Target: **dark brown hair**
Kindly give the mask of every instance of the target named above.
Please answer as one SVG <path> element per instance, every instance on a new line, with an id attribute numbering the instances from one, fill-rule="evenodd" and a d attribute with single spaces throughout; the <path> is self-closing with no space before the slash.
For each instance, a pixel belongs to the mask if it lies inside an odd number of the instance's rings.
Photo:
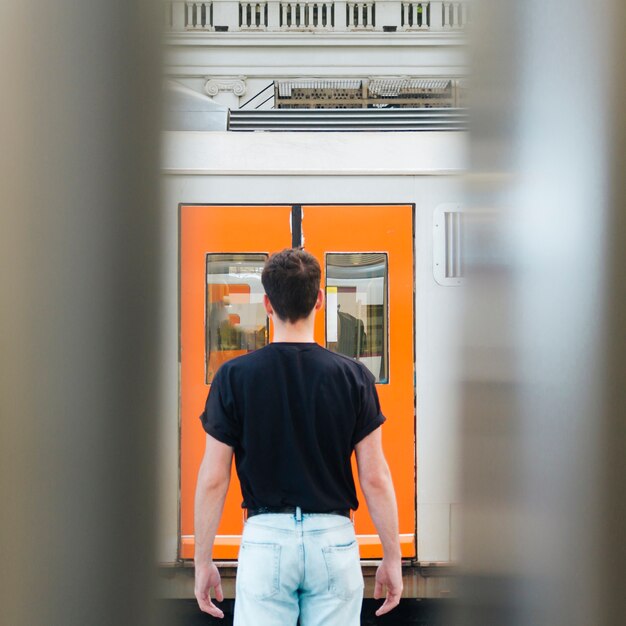
<path id="1" fill-rule="evenodd" d="M 303 249 L 287 248 L 270 256 L 266 262 L 262 274 L 262 283 L 274 310 L 281 320 L 293 323 L 300 319 L 308 317 L 315 305 L 320 284 L 321 272 L 319 263 L 315 257 Z"/>

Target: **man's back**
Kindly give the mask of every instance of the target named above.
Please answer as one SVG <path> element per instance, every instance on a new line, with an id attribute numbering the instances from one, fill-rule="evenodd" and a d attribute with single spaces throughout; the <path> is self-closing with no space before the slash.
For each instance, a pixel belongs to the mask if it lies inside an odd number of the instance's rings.
<path id="1" fill-rule="evenodd" d="M 350 461 L 355 444 L 383 423 L 373 377 L 365 367 L 353 360 L 331 352 L 314 343 L 285 342 L 271 344 L 255 352 L 224 364 L 216 376 L 201 420 L 206 431 L 220 441 L 234 447 L 237 470 L 241 482 L 244 508 L 299 506 L 306 510 L 323 512 L 340 509 L 356 509 L 358 505 Z"/>

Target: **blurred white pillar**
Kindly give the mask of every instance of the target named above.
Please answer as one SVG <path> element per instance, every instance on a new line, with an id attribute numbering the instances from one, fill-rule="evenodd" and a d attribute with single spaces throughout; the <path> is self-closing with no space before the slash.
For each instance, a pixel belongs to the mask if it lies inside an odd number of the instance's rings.
<path id="1" fill-rule="evenodd" d="M 626 230 L 624 220 L 624 107 L 625 10 L 621 0 L 599 0 L 591 13 L 583 0 L 528 1 L 478 0 L 473 7 L 475 76 L 473 88 L 472 173 L 468 192 L 474 215 L 468 229 L 468 263 L 473 280 L 468 281 L 464 392 L 464 528 L 465 610 L 462 623 L 546 626 L 621 625 L 626 623 L 624 593 L 625 464 L 625 292 L 623 277 Z"/>
<path id="2" fill-rule="evenodd" d="M 35 0 L 0 3 L 0 77 L 3 84 L 0 165 L 0 270 L 2 293 L 0 336 L 1 381 L 0 396 L 0 522 L 2 570 L 0 589 L 0 623 L 13 626 L 135 624 L 157 624 L 151 601 L 152 591 L 156 414 L 158 394 L 157 365 L 159 242 L 158 194 L 159 40 L 162 6 L 153 0 L 93 0 L 89 2 Z"/>

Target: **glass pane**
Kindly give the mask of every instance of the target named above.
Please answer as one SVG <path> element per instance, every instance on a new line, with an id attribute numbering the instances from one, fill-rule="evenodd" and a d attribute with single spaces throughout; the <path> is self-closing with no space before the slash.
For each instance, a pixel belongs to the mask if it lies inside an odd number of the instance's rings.
<path id="1" fill-rule="evenodd" d="M 210 384 L 220 365 L 226 361 L 264 346 L 268 343 L 269 333 L 269 322 L 263 304 L 264 291 L 261 281 L 261 274 L 267 255 L 263 254 L 207 254 L 206 271 L 206 383 Z"/>
<path id="2" fill-rule="evenodd" d="M 364 364 L 376 378 L 377 383 L 388 383 L 388 331 L 387 298 L 387 255 L 383 253 L 328 253 L 326 257 L 326 348 L 356 359 Z"/>

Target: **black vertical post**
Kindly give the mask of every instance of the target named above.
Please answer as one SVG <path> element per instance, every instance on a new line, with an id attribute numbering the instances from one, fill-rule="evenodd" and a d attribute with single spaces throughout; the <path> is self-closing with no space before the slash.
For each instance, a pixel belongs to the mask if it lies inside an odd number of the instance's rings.
<path id="1" fill-rule="evenodd" d="M 292 205 L 291 222 L 291 227 L 292 239 L 291 248 L 298 248 L 302 246 L 302 209 L 301 205 Z"/>

